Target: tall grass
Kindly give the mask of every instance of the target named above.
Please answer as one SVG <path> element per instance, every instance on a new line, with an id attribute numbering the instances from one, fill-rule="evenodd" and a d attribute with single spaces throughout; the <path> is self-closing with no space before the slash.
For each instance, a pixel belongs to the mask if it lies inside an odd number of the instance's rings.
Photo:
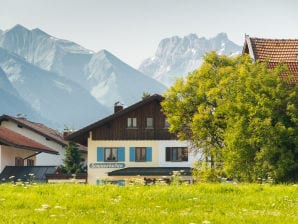
<path id="1" fill-rule="evenodd" d="M 45 184 L 33 185 L 25 187 L 8 184 L 2 184 L 0 188 L 0 223 L 37 223 L 41 224 L 52 223 L 173 223 L 278 223 L 298 223 L 298 186 L 272 185 L 248 185 L 206 184 L 183 186 L 129 186 L 125 187 L 111 186 L 99 186 L 72 184 Z"/>

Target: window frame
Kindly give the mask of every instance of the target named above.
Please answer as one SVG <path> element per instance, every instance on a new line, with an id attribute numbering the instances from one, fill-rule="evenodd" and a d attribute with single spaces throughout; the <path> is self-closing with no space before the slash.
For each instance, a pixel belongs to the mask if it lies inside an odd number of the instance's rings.
<path id="1" fill-rule="evenodd" d="M 147 157 L 147 148 L 145 147 L 135 147 L 135 162 L 146 162 L 147 160 L 146 161 Z M 144 158 L 142 159 L 138 159 L 138 155 L 141 155 L 139 156 Z M 141 151 L 139 154 L 138 151 Z"/>
<path id="2" fill-rule="evenodd" d="M 105 147 L 104 150 L 104 162 L 118 162 L 118 148 L 116 147 Z M 109 159 L 108 158 L 107 153 L 110 153 L 106 151 L 111 150 L 110 154 L 111 154 L 112 157 L 113 155 L 112 159 L 113 158 L 115 157 L 116 158 L 111 160 Z M 116 153 L 114 157 L 113 154 L 113 151 L 117 152 Z"/>
<path id="3" fill-rule="evenodd" d="M 35 160 L 33 159 L 27 159 L 27 166 L 34 166 L 35 164 Z"/>
<path id="4" fill-rule="evenodd" d="M 165 154 L 165 161 L 168 162 L 188 162 L 189 157 L 188 148 L 186 147 L 166 147 Z M 182 156 L 180 160 L 179 158 L 179 153 Z M 170 155 L 168 156 L 168 153 Z M 178 152 L 181 151 L 180 153 Z M 171 158 L 167 158 L 169 157 L 170 157 Z M 176 154 L 175 152 L 176 150 Z"/>
<path id="5" fill-rule="evenodd" d="M 138 128 L 137 127 L 137 118 L 135 117 L 131 117 L 127 118 L 127 128 L 132 129 Z"/>
<path id="6" fill-rule="evenodd" d="M 15 157 L 15 166 L 24 166 L 24 162 L 23 158 L 19 157 Z"/>
<path id="7" fill-rule="evenodd" d="M 154 121 L 153 117 L 146 117 L 146 129 L 154 129 Z M 151 119 L 151 125 L 152 126 L 148 125 L 148 121 L 150 121 Z"/>
<path id="8" fill-rule="evenodd" d="M 164 121 L 164 127 L 165 129 L 169 129 L 170 125 L 168 121 L 168 118 L 165 118 Z"/>

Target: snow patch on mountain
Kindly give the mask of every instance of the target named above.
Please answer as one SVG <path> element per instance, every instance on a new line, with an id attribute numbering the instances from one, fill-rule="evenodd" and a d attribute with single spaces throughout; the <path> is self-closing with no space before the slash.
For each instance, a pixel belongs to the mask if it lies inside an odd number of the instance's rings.
<path id="1" fill-rule="evenodd" d="M 215 51 L 219 54 L 224 54 L 231 55 L 240 54 L 242 48 L 228 39 L 227 34 L 223 33 L 219 33 L 218 35 L 212 38 L 208 39 L 204 37 L 199 37 L 195 34 L 190 34 L 181 38 L 182 37 L 175 36 L 164 39 L 160 42 L 158 47 L 154 56 L 143 61 L 139 68 L 140 71 L 149 76 L 159 81 L 165 85 L 168 86 L 172 85 L 178 77 L 185 77 L 190 72 L 198 68 L 202 62 L 202 57 L 206 52 Z"/>

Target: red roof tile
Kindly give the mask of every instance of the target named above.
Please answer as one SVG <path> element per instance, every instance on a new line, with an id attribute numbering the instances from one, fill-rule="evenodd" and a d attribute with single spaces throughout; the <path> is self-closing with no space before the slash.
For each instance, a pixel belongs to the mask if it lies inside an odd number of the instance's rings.
<path id="1" fill-rule="evenodd" d="M 27 128 L 61 145 L 64 147 L 68 144 L 68 141 L 64 140 L 63 134 L 58 131 L 48 127 L 40 123 L 33 122 L 26 119 L 27 118 L 8 116 L 10 115 L 3 115 L 0 117 L 0 121 L 3 120 L 11 120 L 18 124 L 22 125 Z M 87 148 L 85 146 L 79 145 L 79 150 L 83 152 L 87 152 Z"/>
<path id="2" fill-rule="evenodd" d="M 0 126 L 0 143 L 10 146 L 26 149 L 36 151 L 44 152 L 54 154 L 58 154 L 58 152 L 50 148 L 32 140 L 24 136 L 17 133 L 2 126 Z"/>
<path id="3" fill-rule="evenodd" d="M 245 53 L 249 53 L 255 60 L 264 61 L 268 61 L 269 68 L 275 67 L 278 63 L 282 63 L 288 65 L 289 71 L 285 74 L 293 74 L 296 76 L 292 79 L 296 82 L 298 82 L 298 39 L 276 39 L 254 38 L 246 36 L 245 44 L 243 51 Z"/>

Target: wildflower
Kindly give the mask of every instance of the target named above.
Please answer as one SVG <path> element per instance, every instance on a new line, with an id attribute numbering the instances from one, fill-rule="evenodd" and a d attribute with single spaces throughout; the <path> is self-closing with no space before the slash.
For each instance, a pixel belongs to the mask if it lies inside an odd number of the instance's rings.
<path id="1" fill-rule="evenodd" d="M 40 212 L 45 211 L 45 209 L 43 208 L 38 208 L 34 210 Z"/>
<path id="2" fill-rule="evenodd" d="M 204 224 L 210 224 L 211 222 L 207 220 L 205 220 L 201 223 Z"/>
<path id="3" fill-rule="evenodd" d="M 49 209 L 51 207 L 47 204 L 43 204 L 41 205 L 43 209 Z"/>

